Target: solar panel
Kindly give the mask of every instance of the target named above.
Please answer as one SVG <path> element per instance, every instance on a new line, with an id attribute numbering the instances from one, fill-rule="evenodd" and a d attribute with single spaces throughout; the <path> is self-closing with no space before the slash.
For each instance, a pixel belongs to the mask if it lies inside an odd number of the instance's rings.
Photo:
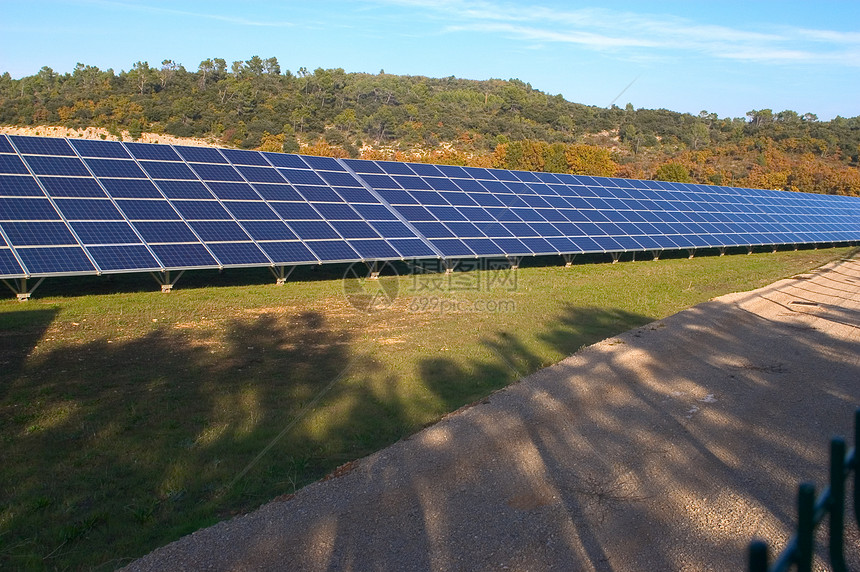
<path id="1" fill-rule="evenodd" d="M 234 266 L 263 266 L 412 258 L 443 258 L 547 255 L 854 241 L 860 239 L 860 202 L 856 198 L 713 186 L 439 165 L 319 157 L 228 149 L 0 135 L 0 278 Z"/>

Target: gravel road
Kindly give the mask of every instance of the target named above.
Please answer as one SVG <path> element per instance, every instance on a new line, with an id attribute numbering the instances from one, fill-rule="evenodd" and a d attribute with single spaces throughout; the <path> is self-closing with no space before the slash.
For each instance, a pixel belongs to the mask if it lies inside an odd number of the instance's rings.
<path id="1" fill-rule="evenodd" d="M 400 442 L 345 468 L 338 477 L 307 486 L 290 499 L 272 502 L 254 512 L 196 532 L 129 564 L 127 570 L 618 570 L 744 570 L 749 539 L 763 536 L 779 549 L 791 533 L 797 483 L 806 479 L 825 484 L 829 438 L 853 432 L 853 414 L 860 402 L 860 259 L 838 261 L 818 270 L 751 292 L 724 296 L 589 347 Z M 860 570 L 860 540 L 855 527 L 846 542 L 853 550 L 848 567 Z"/>

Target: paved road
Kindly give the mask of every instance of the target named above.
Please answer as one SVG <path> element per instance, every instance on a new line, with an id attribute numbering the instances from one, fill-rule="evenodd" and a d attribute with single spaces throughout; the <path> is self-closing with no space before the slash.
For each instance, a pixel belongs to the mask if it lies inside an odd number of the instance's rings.
<path id="1" fill-rule="evenodd" d="M 829 437 L 852 432 L 853 413 L 860 403 L 860 259 L 852 259 L 748 293 L 728 295 L 590 347 L 389 448 L 359 461 L 341 476 L 305 487 L 291 500 L 272 502 L 255 512 L 194 533 L 131 564 L 128 570 L 644 570 L 744 570 L 749 538 L 760 535 L 781 546 L 791 532 L 797 483 L 805 479 L 825 483 Z M 855 547 L 851 569 L 860 569 L 860 538 L 855 532 L 847 541 Z"/>

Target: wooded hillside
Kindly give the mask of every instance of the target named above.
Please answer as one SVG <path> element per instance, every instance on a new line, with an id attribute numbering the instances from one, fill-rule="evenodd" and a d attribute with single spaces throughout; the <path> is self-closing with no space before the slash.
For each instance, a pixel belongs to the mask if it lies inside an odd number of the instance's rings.
<path id="1" fill-rule="evenodd" d="M 229 64 L 221 58 L 205 59 L 194 72 L 168 59 L 159 66 L 137 61 L 130 70 L 117 72 L 79 63 L 72 73 L 59 74 L 45 66 L 35 75 L 16 80 L 7 73 L 0 76 L 0 125 L 61 125 L 68 128 L 103 127 L 117 135 L 124 131 L 133 139 L 145 132 L 208 138 L 226 146 L 340 156 L 394 159 L 645 178 L 816 192 L 860 195 L 860 117 L 819 121 L 814 114 L 791 111 L 752 110 L 743 118 L 722 118 L 706 111 L 694 115 L 658 110 L 611 107 L 607 109 L 569 102 L 559 95 L 548 95 L 519 80 L 474 80 L 354 73 L 338 69 L 282 71 L 276 58 L 254 58 Z"/>

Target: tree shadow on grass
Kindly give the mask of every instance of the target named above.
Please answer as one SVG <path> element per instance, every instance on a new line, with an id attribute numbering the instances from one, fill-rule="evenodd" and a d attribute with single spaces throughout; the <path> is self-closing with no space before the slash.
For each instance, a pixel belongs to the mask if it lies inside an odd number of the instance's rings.
<path id="1" fill-rule="evenodd" d="M 24 362 L 40 332 L 22 336 L 8 353 L 13 374 L 0 388 L 0 401 L 5 409 L 20 402 L 21 416 L 3 418 L 0 481 L 4 500 L 0 521 L 0 567 L 33 568 L 115 566 L 117 556 L 136 556 L 205 525 L 251 508 L 320 477 L 338 464 L 371 452 L 362 444 L 378 442 L 380 432 L 391 431 L 390 442 L 404 434 L 397 408 L 386 407 L 384 424 L 377 423 L 379 398 L 369 390 L 360 390 L 375 370 L 366 357 L 353 352 L 351 334 L 314 311 L 294 315 L 263 314 L 230 322 L 223 335 L 165 326 L 130 342 L 104 339 L 55 350 Z M 43 331 L 54 314 L 46 312 L 41 323 Z"/>

